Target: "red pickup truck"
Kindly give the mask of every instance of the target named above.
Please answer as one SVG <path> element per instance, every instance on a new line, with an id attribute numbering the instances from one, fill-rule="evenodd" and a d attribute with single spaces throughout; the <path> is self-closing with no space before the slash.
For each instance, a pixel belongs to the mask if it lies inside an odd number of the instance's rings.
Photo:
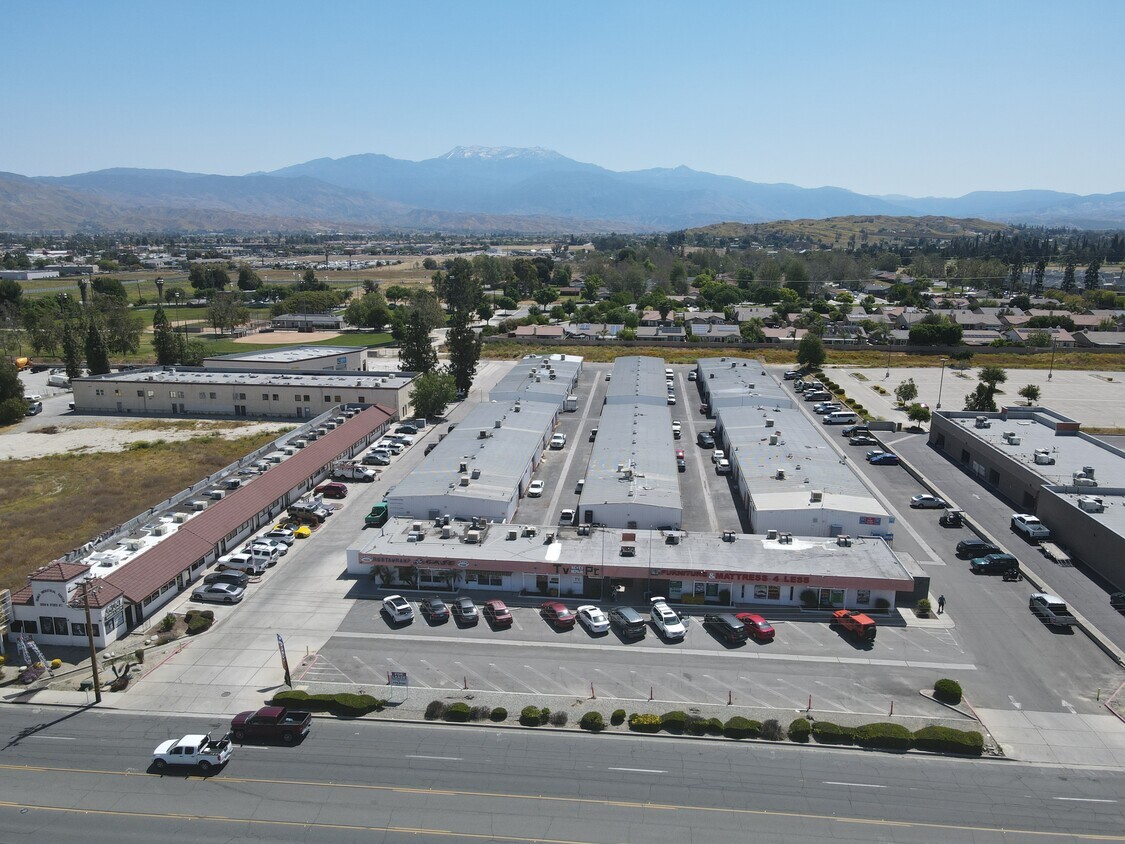
<path id="1" fill-rule="evenodd" d="M 868 616 L 858 612 L 843 609 L 834 611 L 831 624 L 838 625 L 861 641 L 873 642 L 876 637 L 876 623 Z"/>
<path id="2" fill-rule="evenodd" d="M 307 735 L 311 727 L 312 716 L 310 712 L 300 711 L 291 711 L 279 706 L 267 706 L 256 711 L 248 711 L 240 713 L 233 718 L 231 724 L 231 732 L 234 739 L 241 742 L 247 739 L 280 740 L 288 745 Z"/>

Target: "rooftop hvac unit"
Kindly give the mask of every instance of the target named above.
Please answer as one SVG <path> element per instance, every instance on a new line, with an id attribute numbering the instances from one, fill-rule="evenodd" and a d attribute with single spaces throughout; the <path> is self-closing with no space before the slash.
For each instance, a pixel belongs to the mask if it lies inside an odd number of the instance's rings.
<path id="1" fill-rule="evenodd" d="M 518 530 L 514 529 L 508 529 L 506 533 L 506 537 L 507 541 L 513 541 L 517 539 L 518 535 Z"/>
<path id="2" fill-rule="evenodd" d="M 785 469 L 779 469 L 776 471 L 775 478 L 778 480 L 784 480 L 786 476 Z"/>
<path id="3" fill-rule="evenodd" d="M 769 438 L 769 445 L 774 446 L 778 445 L 779 437 L 777 433 L 772 433 Z"/>
<path id="4" fill-rule="evenodd" d="M 534 526 L 524 526 L 522 533 L 523 537 L 533 537 L 537 535 L 537 528 Z"/>
<path id="5" fill-rule="evenodd" d="M 852 544 L 852 538 L 848 535 L 837 535 L 837 545 L 844 547 L 850 547 Z"/>
<path id="6" fill-rule="evenodd" d="M 481 540 L 481 532 L 478 530 L 468 530 L 465 534 L 465 543 L 470 544 L 479 544 Z"/>
<path id="7" fill-rule="evenodd" d="M 421 533 L 422 529 L 422 522 L 414 522 L 412 525 L 412 531 Z"/>
<path id="8" fill-rule="evenodd" d="M 680 534 L 677 532 L 672 532 L 667 535 L 666 540 L 666 544 L 673 545 L 678 545 L 680 541 Z"/>
<path id="9" fill-rule="evenodd" d="M 1099 513 L 1104 512 L 1105 506 L 1101 497 L 1091 496 L 1079 496 L 1078 503 L 1080 509 L 1086 512 L 1093 513 Z"/>
<path id="10" fill-rule="evenodd" d="M 460 486 L 465 487 L 469 486 L 470 480 L 470 476 L 467 474 L 462 474 L 460 477 Z"/>
<path id="11" fill-rule="evenodd" d="M 728 530 L 722 532 L 722 541 L 732 543 L 736 541 L 736 532 Z"/>
<path id="12" fill-rule="evenodd" d="M 195 500 L 189 503 L 193 510 L 197 512 L 205 510 L 208 505 L 208 502 L 201 500 Z"/>
<path id="13" fill-rule="evenodd" d="M 189 514 L 178 512 L 172 515 L 173 523 L 178 524 L 182 524 L 187 522 L 189 518 Z"/>
<path id="14" fill-rule="evenodd" d="M 1092 479 L 1095 477 L 1095 468 L 1092 466 L 1083 466 L 1083 473 L 1088 477 Z"/>
<path id="15" fill-rule="evenodd" d="M 550 545 L 555 541 L 556 533 L 553 531 L 548 531 L 545 536 L 545 544 Z"/>
<path id="16" fill-rule="evenodd" d="M 589 536 L 591 532 L 591 525 L 584 523 L 578 526 L 577 531 L 577 535 L 582 536 Z"/>
<path id="17" fill-rule="evenodd" d="M 159 524 L 154 526 L 151 530 L 151 535 L 156 536 L 163 536 L 167 534 L 167 525 L 163 524 Z"/>
<path id="18" fill-rule="evenodd" d="M 1078 486 L 1095 487 L 1099 485 L 1095 479 L 1088 477 L 1081 473 L 1075 473 L 1073 477 L 1073 485 Z"/>
<path id="19" fill-rule="evenodd" d="M 778 531 L 775 529 L 767 529 L 766 536 L 767 540 L 778 540 Z"/>
<path id="20" fill-rule="evenodd" d="M 480 478 L 481 472 L 480 468 L 474 468 L 471 472 L 471 478 L 475 480 Z"/>
<path id="21" fill-rule="evenodd" d="M 467 472 L 468 470 L 467 462 L 463 461 L 459 463 L 459 472 L 463 474 Z"/>
<path id="22" fill-rule="evenodd" d="M 1037 449 L 1034 454 L 1034 463 L 1040 465 L 1055 465 L 1055 459 L 1047 449 Z"/>
<path id="23" fill-rule="evenodd" d="M 494 422 L 494 428 L 498 429 L 502 427 L 502 419 L 496 419 Z"/>
<path id="24" fill-rule="evenodd" d="M 478 432 L 478 439 L 484 439 L 488 438 L 489 434 L 488 430 L 483 430 L 483 429 Z"/>
<path id="25" fill-rule="evenodd" d="M 731 364 L 731 368 L 737 368 L 738 364 L 737 363 L 732 361 Z"/>
<path id="26" fill-rule="evenodd" d="M 811 502 L 823 502 L 823 491 L 819 490 L 812 490 L 810 494 L 810 498 Z"/>
<path id="27" fill-rule="evenodd" d="M 124 544 L 126 549 L 130 551 L 139 551 L 144 545 L 143 540 L 133 539 L 128 539 Z"/>
<path id="28" fill-rule="evenodd" d="M 774 427 L 775 421 L 774 419 L 767 418 L 765 421 L 765 427 L 770 428 Z"/>
<path id="29" fill-rule="evenodd" d="M 521 407 L 519 401 L 517 401 L 515 405 L 514 405 L 512 409 L 514 413 L 520 413 L 521 411 Z"/>
<path id="30" fill-rule="evenodd" d="M 420 531 L 412 531 L 408 534 L 407 541 L 410 542 L 418 542 L 422 541 L 423 535 Z"/>
<path id="31" fill-rule="evenodd" d="M 636 547 L 633 545 L 620 545 L 620 556 L 625 557 L 634 557 L 636 554 Z"/>
<path id="32" fill-rule="evenodd" d="M 447 539 L 451 538 L 452 533 L 451 526 L 446 525 L 441 528 L 441 536 L 443 539 Z"/>

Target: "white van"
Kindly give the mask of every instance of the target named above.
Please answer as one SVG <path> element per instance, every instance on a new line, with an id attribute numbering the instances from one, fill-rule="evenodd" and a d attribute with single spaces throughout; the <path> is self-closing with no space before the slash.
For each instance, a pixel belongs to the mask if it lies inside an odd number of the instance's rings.
<path id="1" fill-rule="evenodd" d="M 823 421 L 826 425 L 843 424 L 853 424 L 857 422 L 859 416 L 853 411 L 841 410 L 829 413 L 823 416 Z"/>
<path id="2" fill-rule="evenodd" d="M 53 374 L 48 376 L 47 385 L 51 387 L 62 388 L 70 388 L 70 379 L 64 374 Z"/>

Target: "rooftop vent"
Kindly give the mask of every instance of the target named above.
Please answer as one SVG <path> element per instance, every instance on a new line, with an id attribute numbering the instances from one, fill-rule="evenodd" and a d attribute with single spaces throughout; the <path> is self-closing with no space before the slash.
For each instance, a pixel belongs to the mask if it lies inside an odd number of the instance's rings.
<path id="1" fill-rule="evenodd" d="M 494 422 L 494 428 L 498 429 L 502 427 L 502 419 L 496 419 Z"/>
<path id="2" fill-rule="evenodd" d="M 785 480 L 786 476 L 785 469 L 778 468 L 774 477 L 778 480 Z"/>
<path id="3" fill-rule="evenodd" d="M 452 528 L 448 525 L 443 525 L 441 531 L 441 536 L 443 539 L 447 539 L 451 538 L 452 534 Z"/>
<path id="4" fill-rule="evenodd" d="M 463 461 L 459 463 L 459 472 L 463 474 L 468 472 L 468 467 L 467 462 Z"/>
<path id="5" fill-rule="evenodd" d="M 178 512 L 173 515 L 173 522 L 176 524 L 182 524 L 187 522 L 189 518 L 189 514 Z"/>
<path id="6" fill-rule="evenodd" d="M 736 532 L 728 530 L 722 532 L 722 541 L 732 543 L 736 541 Z"/>
<path id="7" fill-rule="evenodd" d="M 487 439 L 490 435 L 488 430 L 483 430 L 483 429 L 478 432 L 478 439 Z"/>
<path id="8" fill-rule="evenodd" d="M 625 557 L 635 557 L 636 553 L 636 549 L 635 545 L 627 544 L 620 545 L 620 556 Z"/>
<path id="9" fill-rule="evenodd" d="M 481 472 L 480 468 L 474 468 L 471 472 L 471 478 L 475 480 L 480 478 Z"/>
<path id="10" fill-rule="evenodd" d="M 823 502 L 823 491 L 819 490 L 812 490 L 810 496 L 811 502 Z"/>
<path id="11" fill-rule="evenodd" d="M 415 532 L 422 532 L 422 522 L 414 522 L 412 525 L 412 530 Z"/>
<path id="12" fill-rule="evenodd" d="M 853 544 L 850 535 L 837 535 L 837 545 L 843 547 L 849 547 Z"/>
<path id="13" fill-rule="evenodd" d="M 1099 513 L 1104 512 L 1105 506 L 1102 498 L 1097 496 L 1080 496 L 1078 500 L 1078 505 L 1081 510 L 1091 513 Z"/>
<path id="14" fill-rule="evenodd" d="M 533 537 L 537 535 L 538 529 L 534 526 L 524 526 L 522 533 L 523 537 Z"/>
<path id="15" fill-rule="evenodd" d="M 774 419 L 767 418 L 765 421 L 765 427 L 770 428 L 774 427 L 775 421 Z"/>
<path id="16" fill-rule="evenodd" d="M 518 537 L 518 530 L 509 528 L 506 533 L 506 541 L 515 541 Z"/>

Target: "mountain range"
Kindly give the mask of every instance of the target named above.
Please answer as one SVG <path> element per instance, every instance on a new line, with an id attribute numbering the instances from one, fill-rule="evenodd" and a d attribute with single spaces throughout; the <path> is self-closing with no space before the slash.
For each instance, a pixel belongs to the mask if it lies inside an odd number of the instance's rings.
<path id="1" fill-rule="evenodd" d="M 956 198 L 870 196 L 835 187 L 803 188 L 795 185 L 760 183 L 678 167 L 617 172 L 540 148 L 458 147 L 439 157 L 416 162 L 375 154 L 317 159 L 270 172 L 223 176 L 165 170 L 117 168 L 62 177 L 29 177 L 0 172 L 0 231 L 116 231 L 413 231 L 542 233 L 675 230 L 725 222 L 753 223 L 784 219 L 816 219 L 852 215 L 976 217 L 999 222 L 1086 228 L 1125 228 L 1125 192 L 1084 196 L 1052 191 L 975 192 Z"/>

